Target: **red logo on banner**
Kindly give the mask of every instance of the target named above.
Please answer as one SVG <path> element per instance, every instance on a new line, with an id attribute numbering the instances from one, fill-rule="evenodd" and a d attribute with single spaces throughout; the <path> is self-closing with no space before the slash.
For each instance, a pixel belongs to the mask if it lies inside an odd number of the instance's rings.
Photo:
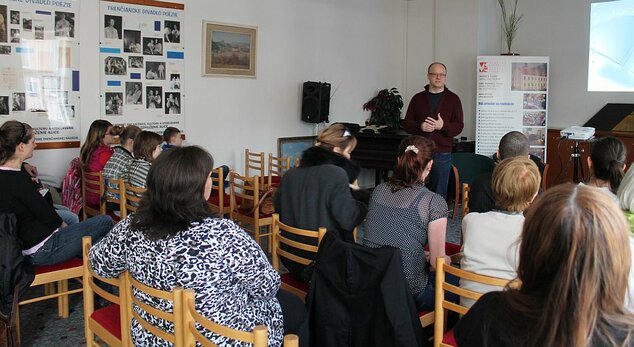
<path id="1" fill-rule="evenodd" d="M 488 72 L 489 68 L 488 66 L 488 62 L 480 62 L 479 65 L 479 72 Z"/>

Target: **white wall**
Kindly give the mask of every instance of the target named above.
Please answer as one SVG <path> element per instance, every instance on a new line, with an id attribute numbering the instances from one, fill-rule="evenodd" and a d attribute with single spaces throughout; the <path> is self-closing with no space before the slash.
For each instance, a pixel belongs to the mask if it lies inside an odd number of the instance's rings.
<path id="1" fill-rule="evenodd" d="M 330 111 L 330 120 L 363 123 L 370 114 L 361 108 L 378 90 L 391 87 L 404 90 L 404 74 L 406 26 L 406 2 L 389 0 L 271 0 L 265 1 L 227 0 L 194 1 L 186 0 L 183 33 L 187 61 L 184 81 L 186 109 L 185 128 L 188 144 L 197 144 L 209 150 L 218 162 L 243 172 L 244 149 L 277 153 L 277 137 L 311 135 L 316 131 L 314 126 L 300 121 L 301 97 L 301 85 L 305 80 L 326 81 L 332 84 Z M 258 26 L 257 49 L 257 78 L 201 77 L 202 20 Z M 83 139 L 91 122 L 99 117 L 99 30 L 99 2 L 95 0 L 82 0 L 80 12 L 81 126 Z M 40 150 L 30 162 L 36 164 L 48 183 L 58 184 L 65 173 L 69 161 L 79 153 L 78 149 Z"/>

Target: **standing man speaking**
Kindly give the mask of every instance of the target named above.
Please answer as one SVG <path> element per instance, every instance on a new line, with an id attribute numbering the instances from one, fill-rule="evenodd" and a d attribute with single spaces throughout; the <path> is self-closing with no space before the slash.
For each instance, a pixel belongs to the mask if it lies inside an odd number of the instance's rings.
<path id="1" fill-rule="evenodd" d="M 425 86 L 425 90 L 415 95 L 411 100 L 405 117 L 404 128 L 410 134 L 423 136 L 435 141 L 436 149 L 433 158 L 433 163 L 429 178 L 429 189 L 446 199 L 449 176 L 452 162 L 451 155 L 453 144 L 453 138 L 463 130 L 463 110 L 459 97 L 445 87 L 447 71 L 446 67 L 443 63 L 435 62 L 428 67 L 428 76 L 429 84 Z"/>

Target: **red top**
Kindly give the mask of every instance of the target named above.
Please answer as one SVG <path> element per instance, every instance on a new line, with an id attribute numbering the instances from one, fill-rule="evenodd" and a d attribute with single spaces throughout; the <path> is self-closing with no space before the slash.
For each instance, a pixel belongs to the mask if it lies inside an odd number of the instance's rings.
<path id="1" fill-rule="evenodd" d="M 102 170 L 114 152 L 112 148 L 108 146 L 102 144 L 94 150 L 91 156 L 87 166 L 87 172 L 97 172 Z M 94 206 L 98 205 L 100 201 L 100 197 L 96 194 L 87 191 L 86 196 L 86 203 L 89 205 Z M 90 185 L 86 185 L 93 189 L 98 189 L 98 186 Z"/>

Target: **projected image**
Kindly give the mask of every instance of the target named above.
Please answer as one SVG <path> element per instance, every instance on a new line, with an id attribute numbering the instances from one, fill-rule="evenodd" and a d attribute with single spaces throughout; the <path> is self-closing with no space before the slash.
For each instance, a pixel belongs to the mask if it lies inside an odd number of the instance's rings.
<path id="1" fill-rule="evenodd" d="M 634 0 L 623 0 L 619 1 L 591 3 L 591 15 L 589 49 L 588 84 L 588 91 L 634 91 L 634 42 L 631 38 L 634 28 Z"/>

